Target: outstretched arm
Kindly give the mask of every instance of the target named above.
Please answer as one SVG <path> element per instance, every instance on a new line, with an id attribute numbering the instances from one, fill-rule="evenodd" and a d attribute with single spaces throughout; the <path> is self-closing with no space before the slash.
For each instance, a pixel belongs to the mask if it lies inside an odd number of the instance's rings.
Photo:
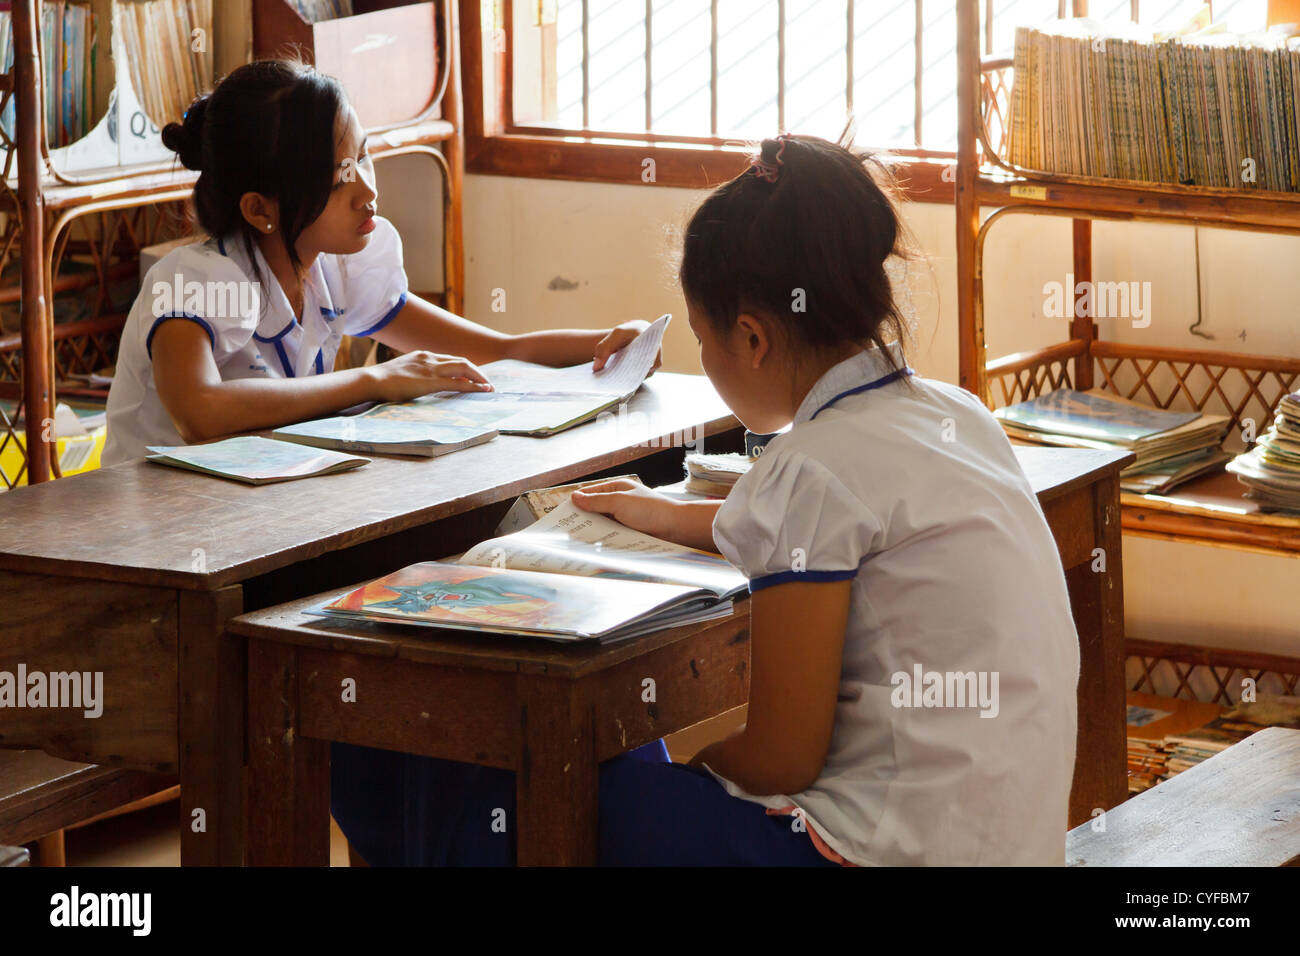
<path id="1" fill-rule="evenodd" d="M 153 376 L 160 399 L 185 442 L 189 443 L 292 423 L 324 415 L 369 400 L 402 401 L 440 390 L 477 391 L 490 389 L 482 373 L 465 359 L 416 351 L 379 365 L 298 378 L 253 378 L 222 381 L 206 332 L 193 322 L 172 319 L 159 325 L 152 339 Z"/>
<path id="2" fill-rule="evenodd" d="M 605 330 L 585 330 L 577 329 L 549 330 L 512 335 L 488 328 L 413 295 L 408 295 L 407 302 L 394 318 L 372 337 L 398 351 L 423 349 L 463 356 L 478 365 L 506 358 L 553 366 L 571 366 L 594 360 L 594 370 L 599 371 L 611 355 L 632 341 L 648 324 L 641 320 L 633 320 Z"/>

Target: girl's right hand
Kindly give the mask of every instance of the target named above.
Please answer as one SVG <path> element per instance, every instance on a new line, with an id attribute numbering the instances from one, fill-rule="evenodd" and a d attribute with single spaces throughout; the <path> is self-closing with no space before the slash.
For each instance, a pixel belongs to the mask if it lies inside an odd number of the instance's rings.
<path id="1" fill-rule="evenodd" d="M 637 482 L 627 479 L 614 479 L 574 491 L 571 497 L 575 506 L 582 510 L 605 514 L 624 525 L 655 537 L 674 540 L 675 514 L 678 503 Z"/>
<path id="2" fill-rule="evenodd" d="M 492 386 L 486 377 L 474 364 L 463 358 L 418 349 L 372 367 L 377 380 L 379 400 L 401 402 L 439 391 L 483 392 L 492 390 Z"/>

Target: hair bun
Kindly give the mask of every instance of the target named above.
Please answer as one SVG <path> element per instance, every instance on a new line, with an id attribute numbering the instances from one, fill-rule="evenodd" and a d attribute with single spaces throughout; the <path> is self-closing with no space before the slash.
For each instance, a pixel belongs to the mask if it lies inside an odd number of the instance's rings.
<path id="1" fill-rule="evenodd" d="M 194 100 L 185 114 L 182 123 L 169 123 L 162 129 L 161 138 L 166 147 L 176 153 L 184 166 L 195 171 L 202 171 L 202 134 L 207 108 L 211 99 L 211 94 L 203 94 Z"/>

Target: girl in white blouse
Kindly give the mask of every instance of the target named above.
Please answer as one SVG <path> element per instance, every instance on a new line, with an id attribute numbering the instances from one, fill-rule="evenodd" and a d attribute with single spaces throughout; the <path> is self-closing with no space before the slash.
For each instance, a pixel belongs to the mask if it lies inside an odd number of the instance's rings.
<path id="1" fill-rule="evenodd" d="M 973 394 L 910 374 L 900 346 L 904 331 L 884 265 L 898 251 L 899 217 L 859 155 L 820 139 L 784 136 L 766 142 L 751 169 L 709 196 L 687 229 L 680 276 L 705 373 L 747 429 L 778 434 L 724 502 L 679 503 L 625 482 L 574 494 L 575 503 L 659 536 L 722 553 L 749 576 L 752 595 L 750 693 L 747 725 L 693 759 L 731 797 L 774 815 L 791 814 L 824 858 L 850 864 L 1062 864 L 1075 745 L 1078 648 L 1061 562 L 1040 507 L 999 424 Z M 635 804 L 606 805 L 602 789 L 602 834 L 638 830 Z M 719 813 L 717 802 L 694 830 L 733 831 L 741 817 Z M 689 854 L 659 831 L 665 861 Z M 720 850 L 713 862 L 744 862 L 743 854 Z M 656 796 L 672 804 L 671 787 Z"/>
<path id="2" fill-rule="evenodd" d="M 647 325 L 639 320 L 601 331 L 561 330 L 510 336 L 465 320 L 408 293 L 400 239 L 389 221 L 377 216 L 374 176 L 363 129 L 337 81 L 293 60 L 262 60 L 238 68 L 190 106 L 183 123 L 165 126 L 162 139 L 189 169 L 202 171 L 193 193 L 198 222 L 212 239 L 172 251 L 149 271 L 124 328 L 109 403 L 105 466 L 145 455 L 149 444 L 177 445 L 319 417 L 368 400 L 402 401 L 440 390 L 491 390 L 477 364 L 509 357 L 551 365 L 574 365 L 592 358 L 597 369 Z M 331 372 L 342 335 L 369 336 L 406 354 L 380 365 Z"/>

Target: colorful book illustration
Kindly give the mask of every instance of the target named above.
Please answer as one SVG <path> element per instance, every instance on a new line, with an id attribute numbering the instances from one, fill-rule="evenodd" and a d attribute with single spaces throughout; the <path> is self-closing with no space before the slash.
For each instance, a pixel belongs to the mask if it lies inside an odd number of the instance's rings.
<path id="1" fill-rule="evenodd" d="M 495 430 L 503 434 L 546 436 L 593 419 L 632 396 L 653 368 L 670 315 L 661 316 L 628 345 L 614 355 L 599 373 L 592 372 L 590 363 L 557 369 L 514 360 L 503 360 L 483 365 L 482 370 L 494 386 L 494 391 L 473 393 L 440 392 L 405 403 L 380 405 L 359 417 Z"/>
<path id="2" fill-rule="evenodd" d="M 148 446 L 153 454 L 145 457 L 147 461 L 257 485 L 311 477 L 354 469 L 369 463 L 369 459 L 322 450 L 314 450 L 301 445 L 254 436 L 239 436 L 207 444 L 183 446 Z"/>
<path id="3" fill-rule="evenodd" d="M 746 578 L 720 556 L 680 546 L 630 529 L 602 515 L 583 512 L 567 501 L 551 509 L 526 529 L 480 543 L 455 561 L 418 564 L 371 583 L 318 610 L 321 615 L 392 620 L 424 625 L 546 637 L 558 640 L 590 639 L 617 640 L 659 629 L 730 614 L 732 599 L 747 589 Z"/>
<path id="4" fill-rule="evenodd" d="M 619 640 L 667 627 L 725 616 L 731 612 L 730 602 L 721 603 L 710 593 L 698 588 L 628 580 L 603 580 L 560 574 L 432 562 L 410 566 L 364 586 L 318 610 L 325 617 L 391 621 L 424 626 L 541 637 L 556 640 Z"/>
<path id="5" fill-rule="evenodd" d="M 311 446 L 367 454 L 386 454 L 435 457 L 492 440 L 499 434 L 496 430 L 424 422 L 357 416 L 339 416 L 281 427 L 272 432 L 272 437 Z"/>

